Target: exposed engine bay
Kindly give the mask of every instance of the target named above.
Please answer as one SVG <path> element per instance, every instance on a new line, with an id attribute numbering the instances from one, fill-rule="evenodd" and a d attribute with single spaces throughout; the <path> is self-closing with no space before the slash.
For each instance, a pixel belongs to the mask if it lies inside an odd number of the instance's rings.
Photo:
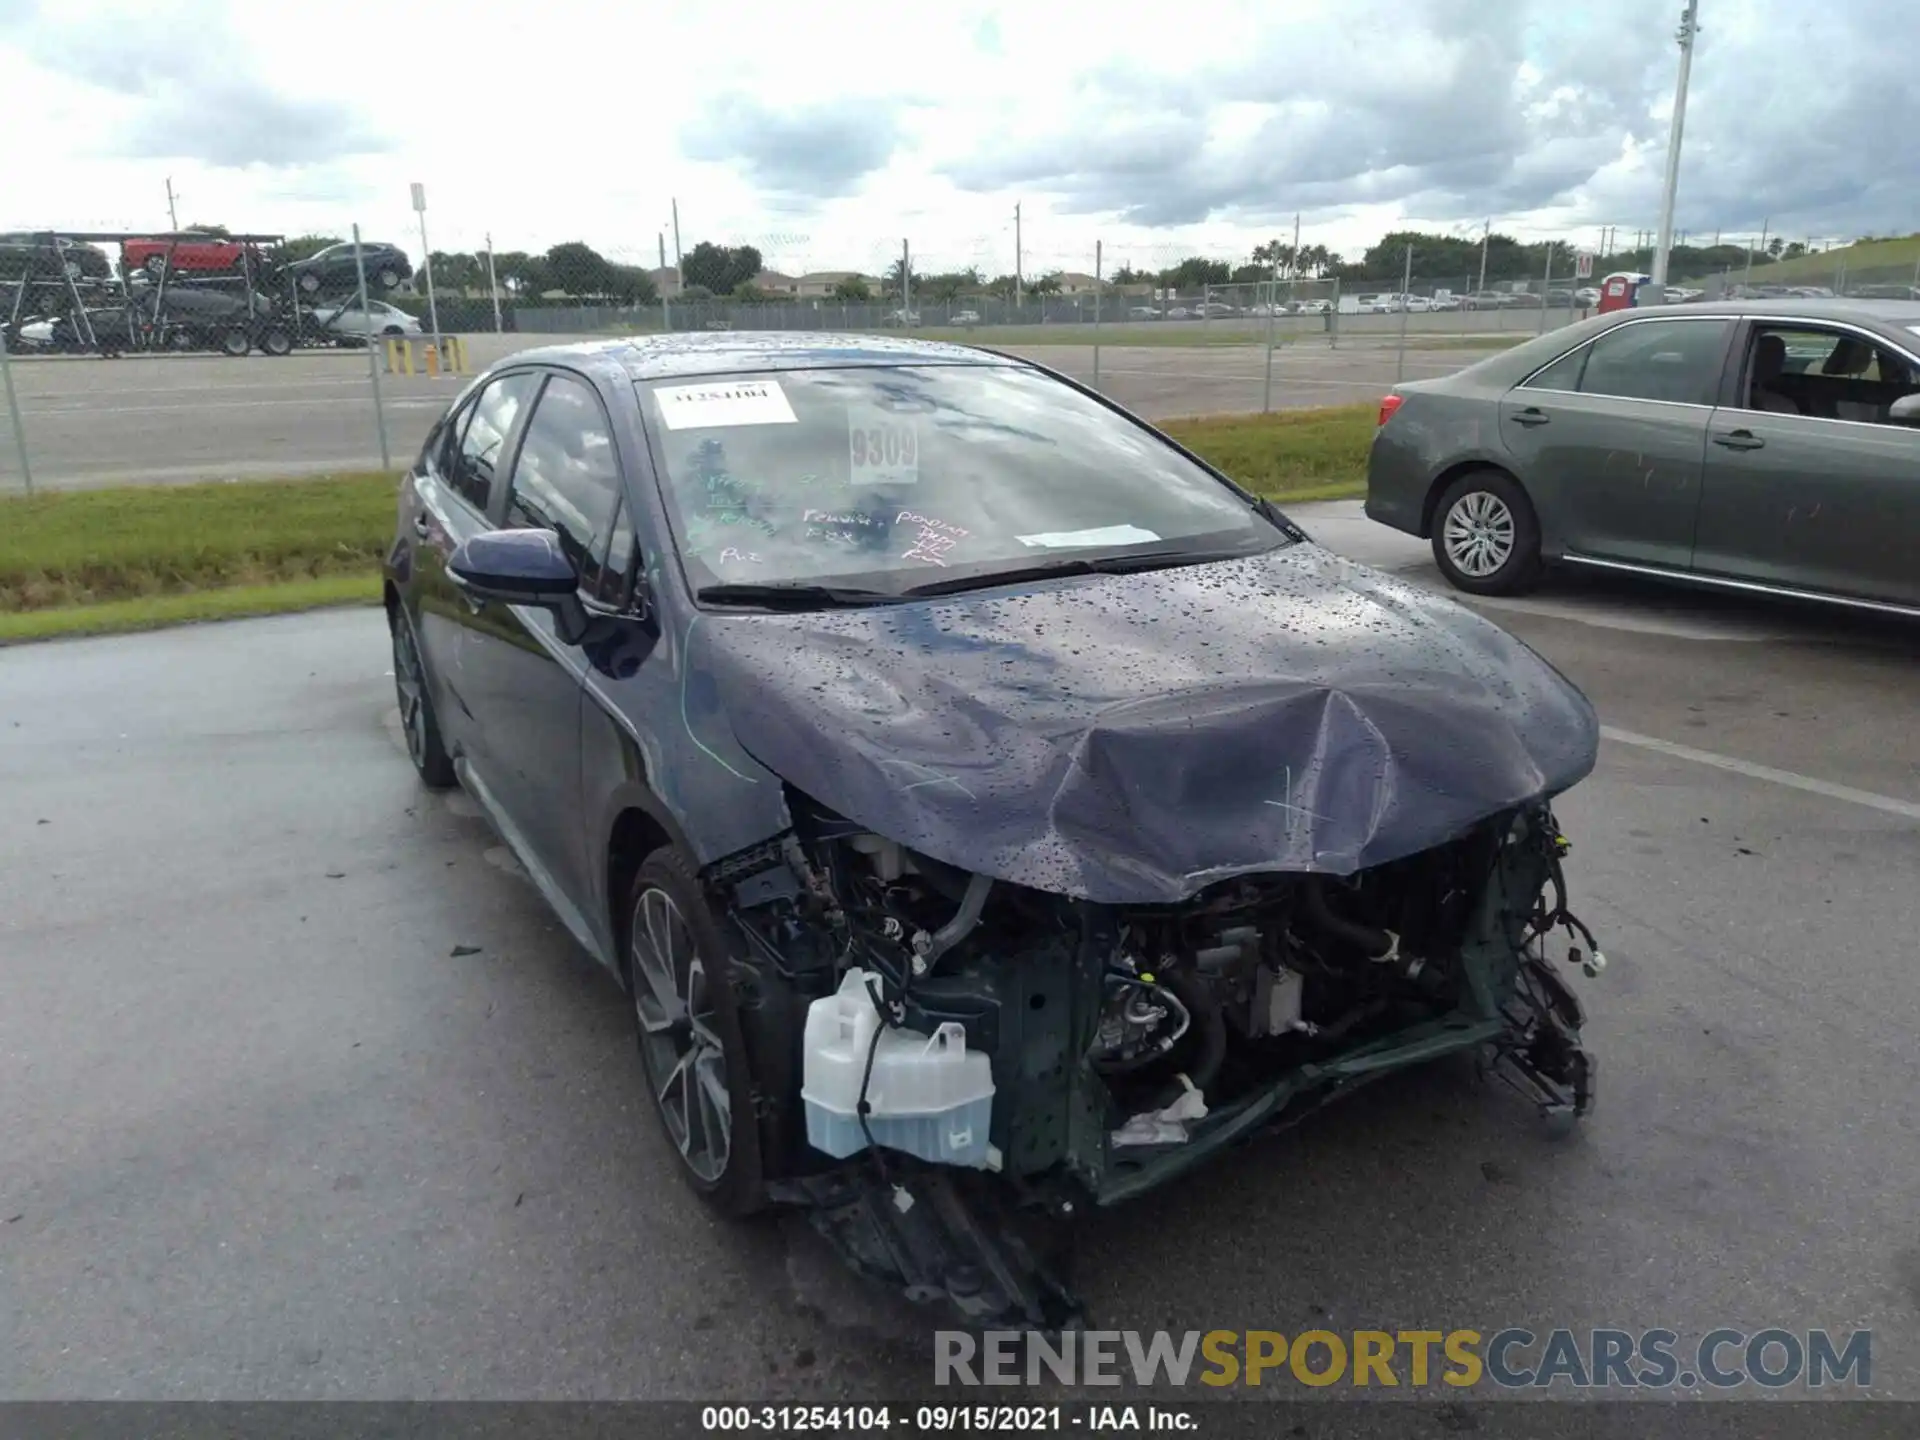
<path id="1" fill-rule="evenodd" d="M 756 1095 L 775 1193 L 810 1205 L 820 1226 L 861 1269 L 902 1282 L 916 1299 L 947 1298 L 978 1323 L 1055 1325 L 1072 1316 L 1074 1302 L 1012 1238 L 979 1219 L 960 1189 L 1061 1216 L 1142 1193 L 1234 1142 L 1294 1122 L 1328 1100 L 1385 1074 L 1447 1055 L 1468 1054 L 1525 1095 L 1556 1126 L 1582 1116 L 1593 1104 L 1593 1063 L 1579 1044 L 1582 1010 L 1544 947 L 1556 930 L 1573 937 L 1565 958 L 1592 975 L 1605 963 L 1589 932 L 1567 909 L 1561 861 L 1568 848 L 1544 802 L 1495 815 L 1451 842 L 1350 876 L 1267 872 L 1223 880 L 1178 905 L 1101 906 L 967 873 L 883 837 L 792 791 L 793 832 L 780 841 L 722 863 L 706 878 L 743 939 L 742 1015 L 756 1058 Z M 986 1056 L 991 1103 L 966 1097 L 989 1122 L 987 1138 L 953 1122 L 956 1149 L 928 1150 L 882 1110 L 901 1090 L 954 1081 L 961 1056 Z M 800 1039 L 832 1004 L 865 1024 L 858 1047 L 840 1053 L 842 1086 L 857 1085 L 822 1130 L 822 1073 Z M 886 1066 L 917 1067 L 908 1086 Z"/>

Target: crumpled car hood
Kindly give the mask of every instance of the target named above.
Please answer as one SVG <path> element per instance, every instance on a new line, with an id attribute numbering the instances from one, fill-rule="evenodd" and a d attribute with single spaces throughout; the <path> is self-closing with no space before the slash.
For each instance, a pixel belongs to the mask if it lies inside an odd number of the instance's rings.
<path id="1" fill-rule="evenodd" d="M 1532 650 L 1464 607 L 1303 542 L 1248 559 L 1132 575 L 1054 581 L 1027 590 L 870 609 L 704 617 L 701 654 L 740 746 L 791 785 L 877 833 L 969 871 L 1099 903 L 1174 903 L 1225 877 L 1255 871 L 1353 872 L 1444 843 L 1495 812 L 1568 789 L 1596 764 L 1599 723 L 1587 698 Z"/>

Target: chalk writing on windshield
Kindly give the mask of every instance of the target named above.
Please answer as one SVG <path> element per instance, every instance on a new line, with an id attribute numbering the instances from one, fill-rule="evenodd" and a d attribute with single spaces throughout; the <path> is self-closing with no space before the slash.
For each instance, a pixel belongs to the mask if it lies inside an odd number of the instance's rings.
<path id="1" fill-rule="evenodd" d="M 895 526 L 909 531 L 913 538 L 901 559 L 944 566 L 948 563 L 946 558 L 958 542 L 970 535 L 970 531 L 945 520 L 904 509 L 896 517 Z"/>
<path id="2" fill-rule="evenodd" d="M 835 511 L 807 508 L 801 514 L 803 538 L 856 548 L 873 548 L 884 540 L 883 519 L 864 511 Z"/>
<path id="3" fill-rule="evenodd" d="M 727 467 L 724 448 L 718 440 L 709 439 L 700 443 L 693 454 L 695 502 L 687 519 L 689 549 L 699 553 L 721 539 L 732 538 L 730 532 L 743 528 L 768 536 L 776 534 L 776 526 L 752 512 L 764 501 L 759 484 L 731 473 Z"/>

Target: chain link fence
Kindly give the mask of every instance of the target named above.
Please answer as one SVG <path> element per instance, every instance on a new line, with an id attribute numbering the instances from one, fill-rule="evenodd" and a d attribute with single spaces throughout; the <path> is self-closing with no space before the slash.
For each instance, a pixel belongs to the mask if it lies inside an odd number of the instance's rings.
<path id="1" fill-rule="evenodd" d="M 1376 247 L 1365 280 L 1293 271 L 1280 262 L 1231 265 L 1171 245 L 1094 246 L 1089 254 L 1019 250 L 1017 233 L 980 235 L 947 247 L 935 264 L 917 257 L 911 239 L 842 257 L 800 235 L 697 242 L 682 252 L 664 227 L 651 244 L 598 250 L 580 241 L 513 249 L 457 224 L 430 250 L 392 222 L 299 236 L 226 232 L 0 234 L 0 339 L 5 343 L 0 490 L 398 468 L 470 374 L 519 349 L 573 339 L 720 331 L 904 334 L 1001 348 L 1042 361 L 1151 418 L 1372 402 L 1395 381 L 1443 373 L 1591 312 L 1599 279 L 1574 280 L 1571 248 L 1539 244 L 1540 274 L 1524 278 L 1422 273 L 1416 256 Z M 1781 293 L 1762 284 L 1790 268 L 1806 288 L 1811 255 L 1777 266 L 1763 253 L 1752 266 L 1700 281 L 1701 293 Z M 1832 293 L 1920 295 L 1920 270 L 1847 272 L 1835 264 Z"/>

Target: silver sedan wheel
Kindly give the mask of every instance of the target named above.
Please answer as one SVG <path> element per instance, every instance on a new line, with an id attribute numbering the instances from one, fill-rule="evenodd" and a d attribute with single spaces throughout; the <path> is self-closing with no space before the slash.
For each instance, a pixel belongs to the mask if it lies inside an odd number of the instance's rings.
<path id="1" fill-rule="evenodd" d="M 1516 533 L 1515 518 L 1507 505 L 1498 495 L 1485 491 L 1471 491 L 1459 497 L 1449 510 L 1443 523 L 1443 544 L 1448 558 L 1462 574 L 1475 579 L 1484 579 L 1498 572 L 1508 563 L 1514 552 Z"/>
<path id="2" fill-rule="evenodd" d="M 632 992 L 641 1029 L 644 1064 L 670 1138 L 695 1176 L 710 1184 L 722 1178 L 730 1158 L 731 1104 L 725 1047 L 716 1030 L 712 986 L 717 983 L 696 949 L 690 927 L 671 896 L 661 889 L 647 889 L 635 905 L 630 944 Z"/>

